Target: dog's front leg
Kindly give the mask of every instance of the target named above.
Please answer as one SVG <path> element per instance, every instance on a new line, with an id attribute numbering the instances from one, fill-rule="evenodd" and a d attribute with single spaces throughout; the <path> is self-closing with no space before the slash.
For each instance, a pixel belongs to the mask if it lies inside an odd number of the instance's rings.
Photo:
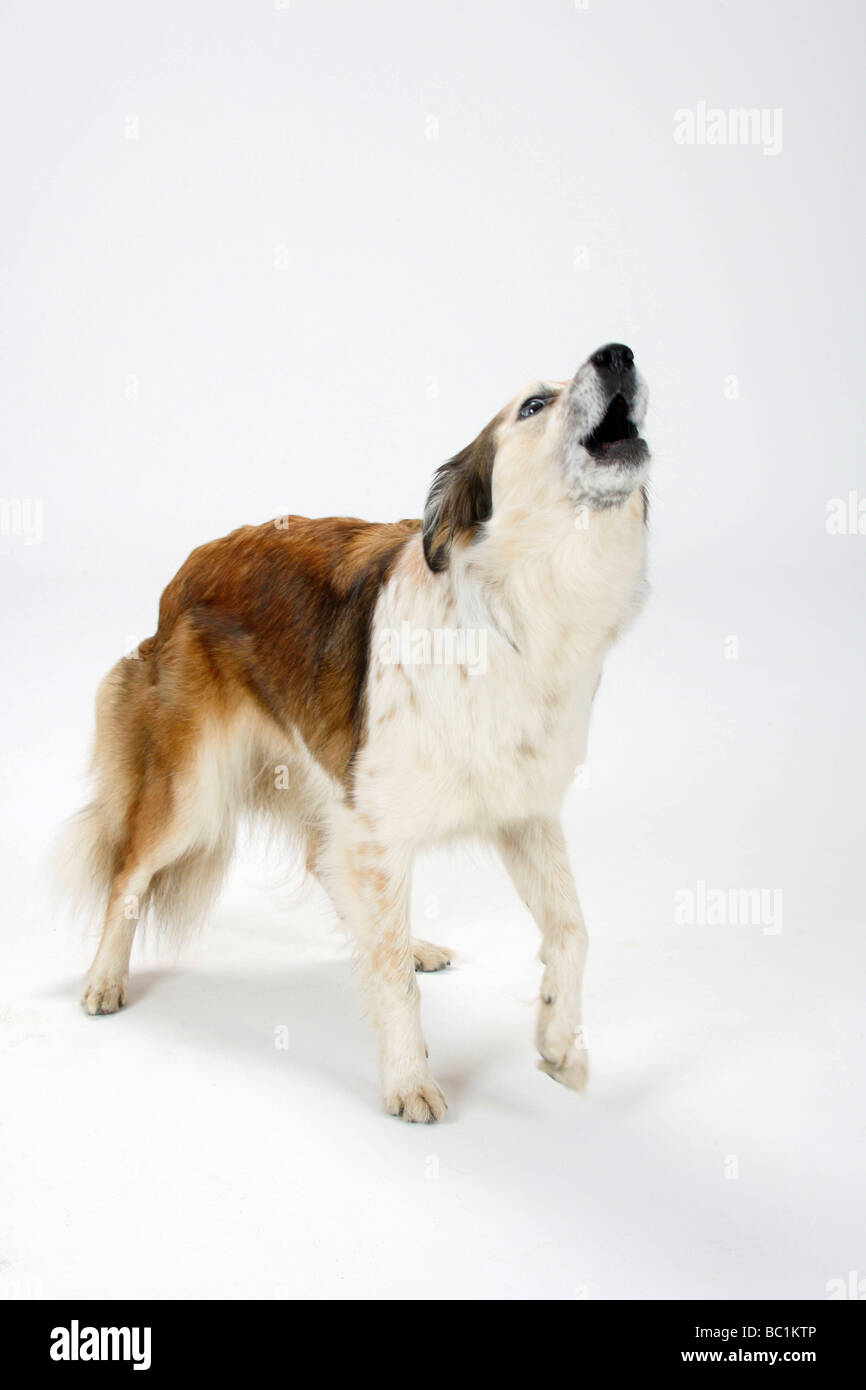
<path id="1" fill-rule="evenodd" d="M 447 1108 L 445 1099 L 430 1070 L 420 1019 L 420 992 L 417 982 L 409 916 L 411 853 L 406 847 L 386 845 L 369 826 L 369 819 L 354 814 L 339 825 L 331 857 L 330 891 L 345 923 L 355 937 L 369 1010 L 380 1037 L 384 1103 L 387 1111 L 411 1122 L 430 1122 L 440 1119 Z"/>
<path id="2" fill-rule="evenodd" d="M 588 1076 L 588 1061 L 582 1030 L 582 980 L 588 944 L 587 935 L 559 821 L 537 818 L 503 828 L 497 841 L 506 866 L 517 889 L 531 911 L 542 933 L 541 959 L 544 965 L 536 1040 L 541 1057 L 539 1068 L 573 1090 L 583 1090 Z"/>

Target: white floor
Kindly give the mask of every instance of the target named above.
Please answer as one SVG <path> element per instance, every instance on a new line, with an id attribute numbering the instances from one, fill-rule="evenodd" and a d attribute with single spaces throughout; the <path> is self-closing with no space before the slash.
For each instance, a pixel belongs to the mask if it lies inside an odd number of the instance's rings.
<path id="1" fill-rule="evenodd" d="M 275 895 L 273 865 L 245 856 L 209 927 L 178 964 L 151 950 L 138 957 L 130 1007 L 117 1017 L 86 1019 L 76 1006 L 79 979 L 91 948 L 46 905 L 36 870 L 59 810 L 75 805 L 89 699 L 74 622 L 52 652 L 39 643 L 36 613 L 20 612 L 18 647 L 28 659 L 28 685 L 9 691 L 11 728 L 24 732 L 7 751 L 7 781 L 20 795 L 5 806 L 1 865 L 5 890 L 1 1293 L 11 1296 L 542 1298 L 825 1297 L 827 1282 L 863 1269 L 862 740 L 854 737 L 862 678 L 857 650 L 828 636 L 829 593 L 795 643 L 778 615 L 780 592 L 759 587 L 739 612 L 740 660 L 724 660 L 725 603 L 704 595 L 694 629 L 661 572 L 654 603 L 608 667 L 598 701 L 589 783 L 570 792 L 566 819 L 592 938 L 587 1006 L 593 1069 L 589 1095 L 579 1099 L 535 1071 L 531 1032 L 538 979 L 535 930 L 497 863 L 483 849 L 438 855 L 420 863 L 415 904 L 418 932 L 456 948 L 454 970 L 422 980 L 425 1034 L 451 1109 L 440 1127 L 408 1127 L 379 1113 L 373 1038 L 358 1011 L 350 963 L 317 888 Z M 677 925 L 675 895 L 702 882 L 710 888 L 782 890 L 781 913 L 749 925 Z"/>

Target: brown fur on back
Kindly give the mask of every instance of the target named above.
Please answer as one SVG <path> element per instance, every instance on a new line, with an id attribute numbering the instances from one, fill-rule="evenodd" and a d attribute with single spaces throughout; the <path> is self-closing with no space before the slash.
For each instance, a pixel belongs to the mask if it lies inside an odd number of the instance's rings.
<path id="1" fill-rule="evenodd" d="M 231 707 L 244 689 L 283 731 L 295 726 L 316 758 L 334 778 L 345 779 L 361 734 L 371 619 L 378 593 L 401 547 L 421 528 L 418 520 L 379 524 L 341 517 L 314 520 L 292 515 L 286 522 L 243 527 L 224 538 L 196 548 L 162 595 L 157 634 L 140 649 L 150 666 L 152 681 L 173 684 L 171 662 L 177 659 L 178 634 L 186 627 L 206 658 L 209 689 L 201 694 Z M 184 673 L 183 688 L 189 698 L 189 672 Z"/>

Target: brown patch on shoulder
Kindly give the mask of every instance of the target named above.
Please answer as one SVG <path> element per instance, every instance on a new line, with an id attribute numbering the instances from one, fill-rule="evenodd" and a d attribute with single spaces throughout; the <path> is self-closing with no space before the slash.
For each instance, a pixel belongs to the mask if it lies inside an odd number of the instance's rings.
<path id="1" fill-rule="evenodd" d="M 245 692 L 283 729 L 298 728 L 311 752 L 331 775 L 346 782 L 362 734 L 372 618 L 376 601 L 400 551 L 422 526 L 417 519 L 379 525 L 350 518 L 311 519 L 291 516 L 286 525 L 247 526 L 195 550 L 162 595 L 158 631 L 152 641 L 150 668 L 170 680 L 172 638 L 182 623 L 194 633 L 208 666 L 212 699 L 221 693 L 232 702 Z"/>

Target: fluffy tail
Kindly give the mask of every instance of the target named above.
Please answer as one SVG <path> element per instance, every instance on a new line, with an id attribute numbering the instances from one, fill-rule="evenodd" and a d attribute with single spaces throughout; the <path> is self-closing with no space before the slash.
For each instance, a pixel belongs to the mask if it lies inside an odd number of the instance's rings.
<path id="1" fill-rule="evenodd" d="M 95 926 L 104 914 L 111 885 L 115 878 L 118 853 L 118 846 L 108 833 L 100 803 L 94 800 L 64 823 L 57 838 L 54 853 L 54 879 L 57 892 L 70 914 L 86 920 L 89 926 Z"/>

